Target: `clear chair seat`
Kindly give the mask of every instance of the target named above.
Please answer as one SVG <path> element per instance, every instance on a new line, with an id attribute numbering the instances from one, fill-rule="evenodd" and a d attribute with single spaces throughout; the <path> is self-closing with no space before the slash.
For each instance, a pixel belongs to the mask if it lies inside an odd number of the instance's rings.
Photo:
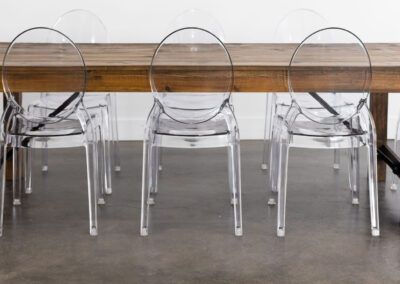
<path id="1" fill-rule="evenodd" d="M 342 124 L 330 125 L 317 123 L 312 121 L 307 121 L 299 119 L 300 120 L 294 122 L 288 131 L 291 138 L 291 145 L 295 147 L 318 149 L 329 149 L 352 148 L 358 148 L 366 145 L 364 137 L 367 133 L 366 131 L 360 128 L 350 130 L 346 125 Z"/>
<path id="2" fill-rule="evenodd" d="M 225 147 L 229 144 L 231 131 L 229 129 L 228 123 L 233 115 L 232 111 L 227 104 L 222 110 L 223 111 L 209 120 L 199 123 L 182 123 L 171 118 L 167 115 L 158 107 L 153 108 L 153 110 L 150 116 L 154 118 L 156 122 L 149 129 L 157 138 L 153 143 L 159 147 L 180 148 L 208 148 Z"/>
<path id="3" fill-rule="evenodd" d="M 298 120 L 297 122 L 296 120 L 288 132 L 292 135 L 310 136 L 323 137 L 328 137 L 345 136 L 364 135 L 366 132 L 360 129 L 349 129 L 346 125 L 342 124 L 329 125 L 327 124 L 322 124 L 311 121 Z"/>
<path id="4" fill-rule="evenodd" d="M 225 135 L 229 133 L 228 126 L 224 117 L 222 114 L 218 114 L 213 118 L 205 122 L 192 124 L 188 123 L 182 123 L 178 121 L 172 119 L 165 114 L 161 114 L 158 121 L 159 125 L 155 131 L 156 134 L 166 135 L 183 136 L 204 136 Z"/>
<path id="5" fill-rule="evenodd" d="M 43 137 L 50 136 L 59 136 L 80 135 L 84 133 L 80 121 L 76 118 L 71 117 L 54 123 L 42 124 L 39 128 L 37 123 L 27 123 L 27 119 L 16 114 L 14 125 L 17 127 L 13 127 L 9 132 L 10 135 L 35 136 L 35 137 L 39 136 Z"/>

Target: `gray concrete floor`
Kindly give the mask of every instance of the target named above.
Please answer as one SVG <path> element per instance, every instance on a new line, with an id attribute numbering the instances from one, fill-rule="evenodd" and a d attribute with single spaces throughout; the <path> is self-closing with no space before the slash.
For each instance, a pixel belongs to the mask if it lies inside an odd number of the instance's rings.
<path id="1" fill-rule="evenodd" d="M 260 170 L 261 142 L 242 141 L 242 177 L 244 237 L 233 236 L 233 221 L 228 190 L 225 149 L 185 150 L 165 149 L 163 161 L 164 167 L 160 180 L 160 189 L 151 218 L 150 235 L 145 238 L 139 236 L 142 144 L 138 142 L 121 142 L 122 172 L 113 175 L 113 196 L 108 197 L 107 204 L 99 209 L 99 237 L 90 237 L 88 233 L 87 193 L 83 149 L 50 150 L 50 170 L 46 175 L 40 172 L 38 158 L 36 162 L 32 195 L 23 197 L 23 206 L 12 208 L 10 192 L 6 197 L 4 237 L 0 240 L 0 283 L 270 283 L 400 283 L 400 192 L 391 192 L 380 185 L 380 204 L 381 238 L 371 238 L 365 166 L 366 161 L 363 156 L 361 201 L 359 206 L 352 206 L 347 183 L 347 166 L 342 155 L 341 171 L 332 170 L 332 155 L 330 151 L 295 149 L 291 150 L 289 171 L 286 238 L 276 238 L 276 209 L 266 206 L 266 173 Z"/>

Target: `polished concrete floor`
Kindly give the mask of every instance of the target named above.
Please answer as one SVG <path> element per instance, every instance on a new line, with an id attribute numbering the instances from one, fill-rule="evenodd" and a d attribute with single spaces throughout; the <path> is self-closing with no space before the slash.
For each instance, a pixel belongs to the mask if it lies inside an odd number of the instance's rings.
<path id="1" fill-rule="evenodd" d="M 233 236 L 233 222 L 228 190 L 226 149 L 185 150 L 168 149 L 164 151 L 159 193 L 152 211 L 150 235 L 144 238 L 139 236 L 142 145 L 138 142 L 121 142 L 122 172 L 113 175 L 113 195 L 108 197 L 107 204 L 99 209 L 99 237 L 89 237 L 88 228 L 87 193 L 83 149 L 50 150 L 50 171 L 43 175 L 36 159 L 33 194 L 24 196 L 20 207 L 12 207 L 10 192 L 6 197 L 4 235 L 0 241 L 0 283 L 400 283 L 400 192 L 392 192 L 380 184 L 380 204 L 381 238 L 371 238 L 365 163 L 363 158 L 361 199 L 359 206 L 353 206 L 347 184 L 346 164 L 342 155 L 342 170 L 336 171 L 332 168 L 332 155 L 330 151 L 295 149 L 291 150 L 289 171 L 286 238 L 276 238 L 276 209 L 266 206 L 266 173 L 260 170 L 261 142 L 242 141 L 242 180 L 244 237 Z"/>

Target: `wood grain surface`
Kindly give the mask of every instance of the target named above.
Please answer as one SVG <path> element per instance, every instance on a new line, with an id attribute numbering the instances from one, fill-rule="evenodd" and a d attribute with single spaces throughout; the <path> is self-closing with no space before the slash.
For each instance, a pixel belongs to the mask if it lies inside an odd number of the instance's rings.
<path id="1" fill-rule="evenodd" d="M 150 92 L 149 75 L 149 68 L 152 56 L 157 45 L 153 44 L 79 44 L 87 67 L 88 74 L 87 91 L 140 92 Z M 259 44 L 255 43 L 243 44 L 234 44 L 227 44 L 227 48 L 231 56 L 234 70 L 234 92 L 284 92 L 288 90 L 287 77 L 288 68 L 291 56 L 297 45 L 292 44 Z M 400 44 L 382 43 L 372 43 L 366 45 L 371 57 L 373 76 L 370 90 L 377 93 L 400 92 Z M 21 83 L 16 91 L 58 91 L 67 86 L 59 83 L 55 87 L 45 83 L 41 80 L 28 80 L 35 72 L 37 78 L 41 76 L 39 72 L 46 72 L 58 79 L 64 77 L 60 62 L 55 61 L 43 67 L 43 61 L 35 62 L 35 57 L 30 54 L 35 48 L 26 47 L 26 55 L 19 57 L 18 62 L 10 66 L 17 68 Z M 314 67 L 335 69 L 340 68 L 347 68 L 341 73 L 348 82 L 352 68 L 359 67 L 357 57 L 351 57 L 346 51 L 346 56 L 340 57 L 340 52 L 336 52 L 329 62 L 320 62 L 314 65 L 308 63 L 304 71 L 310 70 Z M 208 71 L 221 62 L 210 56 L 207 61 L 203 61 L 198 67 Z M 307 79 L 304 84 L 314 87 L 325 86 L 321 76 L 317 78 Z M 182 66 L 186 61 L 176 60 L 172 56 L 166 66 Z M 0 43 L 0 58 L 3 56 L 7 47 L 7 43 Z M 72 64 L 66 67 L 68 60 L 63 60 L 64 67 L 73 68 L 77 60 L 71 60 Z M 210 86 L 218 81 L 208 81 Z M 51 81 L 52 76 L 47 76 L 46 80 Z M 42 50 L 42 56 L 49 53 Z M 340 48 L 339 44 L 336 48 Z"/>

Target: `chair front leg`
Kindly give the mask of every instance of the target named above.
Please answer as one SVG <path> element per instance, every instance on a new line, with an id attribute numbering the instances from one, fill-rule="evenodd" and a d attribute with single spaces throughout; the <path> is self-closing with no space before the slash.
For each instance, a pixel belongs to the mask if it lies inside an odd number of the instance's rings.
<path id="1" fill-rule="evenodd" d="M 370 204 L 371 226 L 371 232 L 372 236 L 380 236 L 379 217 L 378 192 L 377 173 L 377 158 L 376 145 L 370 144 L 368 147 L 368 174 L 369 194 Z"/>
<path id="2" fill-rule="evenodd" d="M 349 173 L 350 187 L 352 194 L 352 204 L 354 205 L 358 205 L 359 203 L 360 178 L 359 159 L 359 148 L 355 145 L 354 144 L 356 143 L 352 143 L 355 147 L 350 148 L 349 151 L 350 152 L 349 159 Z M 351 138 L 354 139 L 358 139 L 356 138 Z"/>
<path id="3" fill-rule="evenodd" d="M 279 160 L 279 179 L 280 185 L 278 188 L 278 204 L 277 225 L 277 236 L 281 237 L 285 237 L 285 229 L 286 207 L 287 185 L 288 162 L 289 160 L 289 145 L 287 140 L 280 142 L 280 149 L 281 147 L 280 154 L 281 156 Z"/>
<path id="4" fill-rule="evenodd" d="M 42 163 L 41 168 L 42 172 L 47 172 L 48 170 L 48 154 L 47 141 L 46 143 L 46 147 L 41 149 L 41 165 Z"/>
<path id="5" fill-rule="evenodd" d="M 108 110 L 110 131 L 111 137 L 109 137 L 112 142 L 112 147 L 114 166 L 114 171 L 119 172 L 121 169 L 120 155 L 119 142 L 118 124 L 117 121 L 118 121 L 117 114 L 117 106 L 116 95 L 117 94 L 113 93 L 112 94 L 108 94 L 107 99 Z"/>
<path id="6" fill-rule="evenodd" d="M 337 170 L 340 168 L 340 150 L 338 149 L 334 149 L 334 159 L 333 168 Z"/>
<path id="7" fill-rule="evenodd" d="M 234 198 L 233 183 L 234 178 L 233 173 L 233 169 L 234 169 L 232 165 L 233 163 L 233 159 L 232 154 L 233 152 L 230 145 L 228 148 L 227 146 L 227 150 L 228 174 L 228 181 L 230 200 L 230 204 L 233 206 L 235 202 Z"/>
<path id="8" fill-rule="evenodd" d="M 267 197 L 268 201 L 268 205 L 272 206 L 276 205 L 276 193 L 278 192 L 280 184 L 279 183 L 280 178 L 279 177 L 279 170 L 278 170 L 280 162 L 281 157 L 280 150 L 281 152 L 280 141 L 280 137 L 282 130 L 283 123 L 281 119 L 277 116 L 275 116 L 274 121 L 272 127 L 273 127 L 271 139 L 270 152 L 270 163 L 269 184 L 268 182 L 269 188 L 268 195 Z"/>
<path id="9" fill-rule="evenodd" d="M 24 177 L 25 179 L 25 194 L 31 194 L 32 192 L 32 149 L 28 147 L 24 149 L 24 153 L 25 161 L 24 165 L 25 173 Z"/>
<path id="10" fill-rule="evenodd" d="M 263 170 L 267 170 L 268 168 L 268 152 L 267 154 L 268 148 L 268 144 L 267 139 L 269 138 L 270 140 L 271 136 L 267 137 L 267 136 L 269 129 L 268 124 L 271 120 L 272 116 L 269 110 L 269 105 L 271 104 L 270 99 L 271 94 L 270 93 L 266 93 L 266 101 L 265 112 L 264 131 L 263 148 L 263 152 L 261 168 Z"/>
<path id="11" fill-rule="evenodd" d="M 97 205 L 98 197 L 97 197 L 99 189 L 99 182 L 98 172 L 99 174 L 98 163 L 99 155 L 97 147 L 98 142 L 95 139 L 94 141 L 90 139 L 86 142 L 85 146 L 86 154 L 87 178 L 88 182 L 88 194 L 89 216 L 89 226 L 90 232 L 89 230 L 91 236 L 95 236 L 98 234 L 97 217 Z"/>
<path id="12" fill-rule="evenodd" d="M 102 147 L 102 156 L 103 172 L 102 174 L 104 178 L 104 192 L 108 195 L 112 194 L 111 169 L 111 165 L 110 142 L 110 137 L 109 139 L 110 128 L 109 119 L 110 115 L 106 112 L 108 112 L 106 107 L 102 107 L 102 122 L 100 129 L 101 132 L 100 135 Z"/>
<path id="13" fill-rule="evenodd" d="M 376 146 L 375 133 L 372 133 L 370 138 L 368 142 L 368 175 L 369 195 L 370 205 L 371 227 L 371 232 L 372 236 L 380 236 L 379 217 L 379 212 L 378 193 L 377 170 L 377 151 Z"/>
<path id="14" fill-rule="evenodd" d="M 231 181 L 230 181 L 232 196 L 231 203 L 233 204 L 234 216 L 234 234 L 237 236 L 243 236 L 242 219 L 242 213 L 241 190 L 241 180 L 240 157 L 240 144 L 239 139 L 234 139 L 233 143 L 229 146 L 230 156 L 230 177 Z"/>
<path id="15" fill-rule="evenodd" d="M 368 176 L 369 194 L 370 206 L 371 228 L 371 232 L 372 236 L 380 236 L 379 215 L 378 190 L 378 181 L 377 158 L 377 151 L 376 130 L 374 121 L 372 115 L 366 107 L 363 111 L 367 119 L 369 131 L 368 132 L 366 144 L 368 149 Z"/>
<path id="16" fill-rule="evenodd" d="M 140 234 L 142 236 L 147 236 L 149 231 L 148 229 L 149 225 L 149 208 L 150 204 L 152 204 L 151 200 L 154 200 L 151 194 L 151 155 L 152 147 L 151 143 L 152 139 L 150 130 L 146 129 L 143 144 L 143 148 L 142 181 L 142 186 L 141 207 L 141 211 Z"/>
<path id="17" fill-rule="evenodd" d="M 21 205 L 22 185 L 21 181 L 22 175 L 22 163 L 20 163 L 23 149 L 18 149 L 20 148 L 13 147 L 12 150 L 13 161 L 12 165 L 13 181 L 12 179 L 13 195 L 13 206 L 17 206 Z"/>

